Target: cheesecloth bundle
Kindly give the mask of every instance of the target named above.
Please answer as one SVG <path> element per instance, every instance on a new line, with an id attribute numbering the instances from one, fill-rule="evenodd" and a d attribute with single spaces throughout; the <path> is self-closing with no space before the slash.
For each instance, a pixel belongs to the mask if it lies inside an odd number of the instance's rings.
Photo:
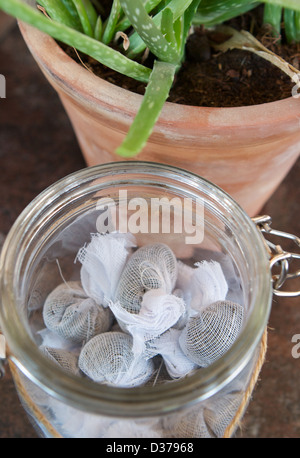
<path id="1" fill-rule="evenodd" d="M 51 360 L 51 361 L 60 366 L 68 372 L 75 375 L 80 376 L 80 371 L 78 365 L 78 355 L 74 352 L 63 349 L 60 349 L 53 347 L 42 346 L 41 349 L 45 356 Z"/>
<path id="2" fill-rule="evenodd" d="M 82 345 L 78 362 L 81 372 L 98 382 L 128 386 L 146 382 L 153 373 L 154 369 L 151 359 L 157 356 L 161 356 L 170 378 L 179 378 L 187 375 L 200 367 L 205 367 L 212 363 L 228 350 L 240 332 L 243 324 L 243 306 L 227 300 L 228 286 L 220 264 L 216 261 L 201 260 L 191 267 L 178 260 L 170 248 L 161 242 L 137 248 L 133 235 L 114 232 L 109 234 L 91 234 L 91 240 L 80 249 L 75 260 L 81 262 L 80 281 L 65 282 L 55 288 L 46 299 L 43 310 L 44 322 L 48 330 L 68 341 Z M 111 330 L 114 321 L 120 329 Z M 109 371 L 108 360 L 113 365 Z M 144 370 L 145 378 L 140 375 Z M 44 347 L 52 347 L 47 343 Z"/>
<path id="3" fill-rule="evenodd" d="M 207 367 L 223 355 L 232 345 L 241 331 L 243 323 L 243 307 L 239 304 L 224 300 L 215 302 L 209 305 L 196 315 L 190 318 L 187 324 L 183 330 L 179 338 L 179 343 L 184 354 L 192 361 L 200 367 Z"/>
<path id="4" fill-rule="evenodd" d="M 80 272 L 80 277 L 83 288 L 87 295 L 92 298 L 98 303 L 107 306 L 109 302 L 115 300 L 116 290 L 120 280 L 120 277 L 126 265 L 128 258 L 136 244 L 134 236 L 129 233 L 123 234 L 116 232 L 104 234 L 91 234 L 91 241 L 80 249 L 76 258 L 82 265 Z"/>
<path id="5" fill-rule="evenodd" d="M 120 332 L 106 332 L 96 336 L 87 343 L 83 348 L 79 357 L 79 368 L 94 381 L 99 382 L 105 382 L 109 385 L 124 387 L 132 387 L 143 384 L 152 376 L 154 369 L 153 362 L 142 357 L 136 358 L 132 350 L 132 339 L 130 335 Z"/>
<path id="6" fill-rule="evenodd" d="M 243 305 L 230 299 L 237 296 L 230 289 L 220 263 L 216 260 L 200 259 L 192 267 L 177 259 L 167 244 L 157 243 L 138 247 L 135 238 L 130 234 L 112 233 L 106 234 L 91 234 L 91 239 L 78 252 L 74 262 L 80 262 L 80 280 L 60 283 L 46 298 L 43 309 L 43 317 L 46 328 L 40 332 L 42 343 L 40 348 L 47 357 L 67 371 L 81 377 L 87 377 L 98 383 L 126 388 L 167 382 L 171 380 L 186 377 L 210 365 L 228 351 L 242 330 L 245 316 Z M 185 433 L 181 429 L 182 425 L 178 421 L 174 427 L 179 436 L 189 437 L 210 436 L 212 427 L 208 425 L 208 413 L 192 412 L 184 419 Z M 234 407 L 230 400 L 229 406 Z"/>
<path id="7" fill-rule="evenodd" d="M 144 294 L 149 290 L 159 289 L 166 294 L 170 294 L 174 287 L 177 276 L 177 261 L 172 251 L 167 245 L 158 243 L 151 245 L 147 245 L 138 249 L 131 257 L 123 271 L 116 292 L 116 299 L 124 309 L 131 313 L 139 313 Z"/>
<path id="8" fill-rule="evenodd" d="M 47 297 L 43 309 L 43 316 L 46 327 L 59 335 L 65 339 L 80 343 L 88 340 L 95 335 L 109 329 L 112 323 L 112 315 L 109 309 L 106 309 L 86 295 L 79 282 L 70 282 L 68 283 L 63 283 L 56 287 Z"/>

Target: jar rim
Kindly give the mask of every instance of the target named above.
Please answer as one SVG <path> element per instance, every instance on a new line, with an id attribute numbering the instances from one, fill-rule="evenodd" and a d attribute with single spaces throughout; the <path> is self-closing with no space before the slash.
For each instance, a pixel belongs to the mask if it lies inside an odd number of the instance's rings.
<path id="1" fill-rule="evenodd" d="M 233 379 L 247 364 L 260 341 L 269 317 L 272 295 L 270 272 L 267 254 L 260 235 L 251 219 L 238 204 L 223 190 L 209 181 L 193 173 L 173 166 L 143 161 L 120 161 L 85 168 L 66 176 L 43 191 L 24 209 L 13 225 L 5 241 L 1 255 L 1 283 L 2 303 L 0 307 L 0 323 L 2 331 L 6 338 L 10 353 L 9 357 L 16 366 L 31 380 L 51 395 L 78 408 L 101 414 L 125 417 L 140 417 L 169 412 L 210 397 Z M 103 385 L 68 373 L 47 359 L 33 342 L 26 325 L 17 314 L 14 287 L 17 254 L 19 249 L 18 240 L 28 227 L 35 224 L 37 208 L 53 205 L 55 198 L 63 193 L 70 195 L 78 190 L 78 182 L 87 183 L 102 176 L 125 175 L 129 168 L 131 174 L 159 174 L 191 184 L 196 190 L 199 186 L 205 187 L 213 198 L 222 202 L 225 208 L 237 216 L 246 229 L 253 246 L 253 256 L 257 269 L 257 292 L 251 313 L 245 327 L 232 346 L 225 354 L 211 365 L 185 378 L 151 387 L 120 388 Z"/>

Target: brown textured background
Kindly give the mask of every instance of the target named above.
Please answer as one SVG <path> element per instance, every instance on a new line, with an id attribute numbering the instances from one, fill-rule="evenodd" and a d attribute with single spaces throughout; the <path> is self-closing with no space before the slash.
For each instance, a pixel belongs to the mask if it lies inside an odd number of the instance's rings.
<path id="1" fill-rule="evenodd" d="M 49 185 L 68 174 L 85 166 L 71 126 L 58 98 L 38 69 L 24 43 L 14 22 L 0 13 L 0 73 L 5 76 L 7 84 L 7 98 L 0 101 L 0 244 L 19 214 L 32 199 Z M 247 438 L 300 438 L 300 359 L 293 358 L 291 352 L 293 345 L 291 339 L 294 334 L 300 334 L 300 299 L 282 299 L 274 297 L 269 325 L 267 357 L 251 402 L 243 421 L 243 428 L 236 436 Z M 299 188 L 299 176 L 300 160 L 261 212 L 271 215 L 273 220 L 272 227 L 300 235 L 299 206 L 300 197 Z M 33 438 L 37 436 L 19 402 L 8 368 L 4 379 L 0 380 L 0 438 Z M 287 242 L 283 247 L 287 250 L 296 250 L 293 242 Z"/>

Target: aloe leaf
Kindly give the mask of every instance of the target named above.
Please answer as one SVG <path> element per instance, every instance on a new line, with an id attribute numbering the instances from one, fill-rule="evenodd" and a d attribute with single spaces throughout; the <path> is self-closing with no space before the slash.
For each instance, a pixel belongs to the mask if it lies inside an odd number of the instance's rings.
<path id="1" fill-rule="evenodd" d="M 72 0 L 61 0 L 61 3 L 66 7 L 73 19 L 73 20 L 77 26 L 73 28 L 75 28 L 77 30 L 82 31 L 82 27 L 81 22 L 78 15 L 77 11 Z M 65 25 L 67 25 L 66 22 Z"/>
<path id="2" fill-rule="evenodd" d="M 181 52 L 183 40 L 184 22 L 184 18 L 182 17 L 184 16 L 180 17 L 173 23 L 173 29 L 175 38 L 175 42 L 179 53 L 180 52 Z"/>
<path id="3" fill-rule="evenodd" d="M 123 31 L 127 29 L 131 26 L 129 19 L 125 16 L 124 15 L 117 25 L 116 30 L 117 31 Z M 147 13 L 149 13 L 162 1 L 160 0 L 148 0 L 144 2 L 145 11 L 146 9 Z"/>
<path id="4" fill-rule="evenodd" d="M 98 16 L 98 15 L 91 0 L 82 0 L 84 7 L 86 11 L 91 25 L 94 30 L 96 23 Z"/>
<path id="5" fill-rule="evenodd" d="M 106 44 L 110 43 L 111 39 L 112 40 L 115 33 L 115 29 L 121 13 L 122 9 L 119 0 L 113 0 L 113 3 L 111 9 L 110 14 L 106 23 L 105 28 L 103 34 L 102 41 Z"/>
<path id="6" fill-rule="evenodd" d="M 295 31 L 296 41 L 299 42 L 300 42 L 300 12 L 296 11 L 295 12 Z"/>
<path id="7" fill-rule="evenodd" d="M 105 15 L 105 10 L 102 4 L 103 3 L 102 0 L 91 0 L 91 2 L 95 8 L 98 13 L 99 14 L 103 16 Z"/>
<path id="8" fill-rule="evenodd" d="M 286 39 L 288 43 L 296 42 L 300 42 L 300 12 L 299 12 L 285 8 L 284 11 L 284 23 Z"/>
<path id="9" fill-rule="evenodd" d="M 273 5 L 278 5 L 282 7 L 298 11 L 300 11 L 300 4 L 299 0 L 263 0 L 264 3 L 269 3 Z"/>
<path id="10" fill-rule="evenodd" d="M 22 21 L 23 21 L 35 27 L 56 39 L 92 57 L 106 66 L 118 72 L 143 82 L 148 82 L 151 74 L 151 69 L 129 59 L 117 51 L 98 41 L 64 25 L 49 19 L 37 10 L 26 4 L 20 0 L 0 0 L 0 9 Z"/>
<path id="11" fill-rule="evenodd" d="M 173 24 L 176 41 L 178 49 L 181 55 L 181 61 L 184 57 L 186 41 L 192 24 L 193 18 L 201 0 L 193 0 L 182 16 Z"/>
<path id="12" fill-rule="evenodd" d="M 259 5 L 262 2 L 258 2 L 255 0 L 202 0 L 195 15 L 192 22 L 196 25 L 202 25 L 211 26 L 223 23 L 223 22 L 245 13 Z"/>
<path id="13" fill-rule="evenodd" d="M 132 157 L 137 155 L 145 145 L 161 112 L 163 106 L 167 98 L 174 79 L 176 68 L 176 66 L 171 64 L 159 61 L 155 61 L 151 75 L 140 108 L 131 125 L 128 133 L 122 144 L 117 148 L 116 153 L 121 156 L 126 157 Z"/>
<path id="14" fill-rule="evenodd" d="M 155 24 L 146 11 L 144 6 L 141 0 L 120 0 L 121 5 L 125 14 L 130 21 L 133 27 L 146 45 L 157 58 L 163 61 L 171 63 L 177 63 L 179 59 L 178 53 L 175 47 L 167 41 L 159 28 Z"/>
<path id="15" fill-rule="evenodd" d="M 295 12 L 292 10 L 288 9 L 284 9 L 284 17 L 285 33 L 288 44 L 289 43 L 296 41 L 296 37 L 295 18 Z"/>
<path id="16" fill-rule="evenodd" d="M 193 0 L 192 2 L 186 10 L 184 14 L 184 27 L 182 39 L 183 43 L 182 46 L 184 51 L 184 48 L 192 22 L 198 7 L 201 0 Z"/>
<path id="17" fill-rule="evenodd" d="M 184 0 L 186 1 L 180 0 L 172 0 L 168 2 L 165 8 L 170 8 L 173 14 L 174 21 L 178 19 L 179 17 L 183 15 L 192 2 L 194 0 Z M 155 20 L 158 20 L 158 23 L 160 23 L 162 14 L 163 13 L 163 9 L 155 16 Z"/>
<path id="18" fill-rule="evenodd" d="M 169 8 L 173 13 L 173 17 L 174 23 L 179 18 L 184 15 L 184 13 L 188 7 L 189 7 L 193 0 L 184 0 L 186 1 L 178 0 L 170 0 L 165 8 Z M 128 53 L 128 57 L 133 58 L 144 51 L 146 47 L 146 45 L 140 35 L 136 31 L 130 38 L 130 52 Z M 160 28 L 161 24 L 162 17 L 163 9 L 155 15 L 152 19 L 157 28 Z"/>
<path id="19" fill-rule="evenodd" d="M 97 20 L 94 32 L 94 38 L 97 40 L 101 41 L 102 35 L 103 25 L 102 20 L 100 14 L 97 19 Z"/>
<path id="20" fill-rule="evenodd" d="M 80 18 L 84 33 L 89 36 L 91 37 L 94 35 L 93 28 L 91 24 L 89 16 L 86 10 L 84 5 L 83 0 L 73 0 L 73 2 L 77 10 L 79 18 Z"/>
<path id="21" fill-rule="evenodd" d="M 164 36 L 169 43 L 176 43 L 176 40 L 173 25 L 173 14 L 171 10 L 169 8 L 165 8 L 162 15 L 161 26 L 161 31 Z"/>
<path id="22" fill-rule="evenodd" d="M 282 8 L 282 7 L 278 5 L 274 5 L 266 3 L 264 7 L 264 16 L 263 20 L 264 24 L 269 24 L 272 28 L 273 35 L 278 36 L 280 36 L 281 30 Z"/>
<path id="23" fill-rule="evenodd" d="M 54 20 L 81 31 L 82 30 L 77 21 L 74 20 L 74 18 L 64 4 L 57 0 L 38 0 L 38 2 L 41 6 L 45 8 L 45 10 L 50 17 Z"/>

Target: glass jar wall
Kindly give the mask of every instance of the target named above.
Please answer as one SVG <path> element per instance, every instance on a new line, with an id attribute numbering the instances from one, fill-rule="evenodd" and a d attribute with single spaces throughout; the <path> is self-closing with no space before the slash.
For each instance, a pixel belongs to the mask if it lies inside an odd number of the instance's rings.
<path id="1" fill-rule="evenodd" d="M 132 162 L 121 162 L 88 168 L 70 175 L 44 191 L 22 213 L 8 235 L 1 257 L 1 328 L 6 338 L 9 350 L 9 362 L 21 401 L 40 434 L 45 437 L 216 437 L 232 435 L 246 406 L 263 360 L 265 348 L 265 329 L 269 315 L 272 293 L 268 259 L 260 236 L 250 218 L 228 195 L 211 183 L 186 171 L 154 163 Z M 181 377 L 169 377 L 162 359 L 155 360 L 155 370 L 144 384 L 132 387 L 120 387 L 94 381 L 79 370 L 76 374 L 46 356 L 41 350 L 49 336 L 45 327 L 43 308 L 47 297 L 59 285 L 82 281 L 81 264 L 78 259 L 78 252 L 91 241 L 92 234 L 109 233 L 131 234 L 137 248 L 151 244 L 166 244 L 172 251 L 177 261 L 193 269 L 196 263 L 215 261 L 221 267 L 227 285 L 226 300 L 240 304 L 243 309 L 243 322 L 241 330 L 229 349 L 205 367 L 200 367 Z"/>

